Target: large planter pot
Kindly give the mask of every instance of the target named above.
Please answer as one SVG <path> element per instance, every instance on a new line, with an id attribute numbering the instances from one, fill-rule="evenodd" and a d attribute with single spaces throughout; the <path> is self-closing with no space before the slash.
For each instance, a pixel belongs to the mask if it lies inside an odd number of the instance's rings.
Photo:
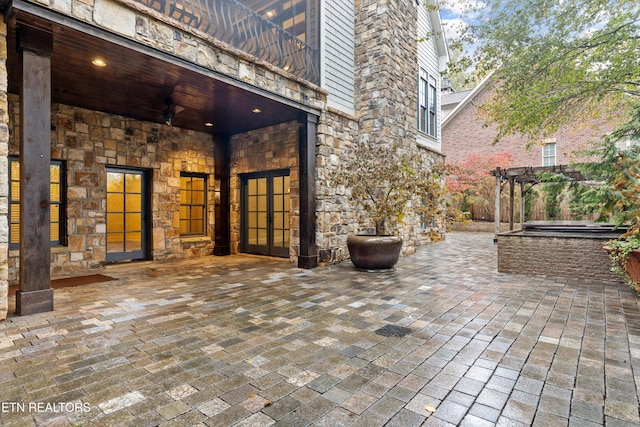
<path id="1" fill-rule="evenodd" d="M 372 271 L 383 271 L 393 269 L 399 258 L 402 245 L 402 238 L 395 236 L 354 235 L 353 235 L 348 237 L 347 244 L 352 262 L 357 269 Z"/>

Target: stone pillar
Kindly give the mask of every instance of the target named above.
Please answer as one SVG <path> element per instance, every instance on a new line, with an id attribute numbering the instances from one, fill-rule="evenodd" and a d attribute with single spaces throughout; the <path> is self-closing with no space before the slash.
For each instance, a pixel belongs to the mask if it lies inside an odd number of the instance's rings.
<path id="1" fill-rule="evenodd" d="M 214 157 L 215 169 L 214 173 L 215 201 L 215 224 L 214 239 L 215 237 L 214 255 L 221 256 L 230 255 L 231 251 L 230 238 L 230 138 L 227 136 L 214 136 Z"/>
<path id="2" fill-rule="evenodd" d="M 20 220 L 20 288 L 16 296 L 16 310 L 19 315 L 53 311 L 53 290 L 50 285 L 50 217 L 49 210 L 50 190 L 51 112 L 51 58 L 53 43 L 53 34 L 30 28 L 19 28 L 18 45 L 23 72 L 20 90 L 21 121 L 20 126 L 20 183 L 21 187 Z"/>
<path id="3" fill-rule="evenodd" d="M 0 37 L 3 41 L 0 45 L 0 213 L 0 256 L 0 320 L 5 320 L 7 315 L 8 307 L 8 198 L 8 146 L 9 138 L 8 123 L 9 119 L 8 114 L 8 101 L 7 97 L 8 77 L 6 66 L 7 52 L 7 27 L 3 15 L 0 18 Z"/>
<path id="4" fill-rule="evenodd" d="M 298 258 L 298 267 L 303 268 L 315 268 L 318 264 L 316 241 L 316 190 L 315 173 L 316 151 L 316 139 L 317 117 L 313 115 L 302 113 L 299 118 L 300 131 L 299 134 L 299 178 L 300 208 L 300 242 Z"/>
<path id="5" fill-rule="evenodd" d="M 378 145 L 392 145 L 404 152 L 409 152 L 417 156 L 419 151 L 417 145 L 417 97 L 418 55 L 417 33 L 418 19 L 417 7 L 416 2 L 403 0 L 354 0 L 355 18 L 355 109 L 360 129 L 357 144 L 370 144 L 374 150 Z M 404 253 L 413 253 L 417 240 L 415 231 L 419 229 L 420 219 L 412 212 L 407 212 L 406 221 L 399 231 L 404 241 L 403 248 Z M 415 203 L 422 203 L 416 199 Z"/>
<path id="6" fill-rule="evenodd" d="M 354 4 L 355 16 L 355 110 L 359 121 L 361 142 L 370 142 L 376 144 L 395 144 L 400 147 L 417 150 L 416 144 L 417 132 L 417 45 L 417 11 L 415 2 L 402 0 L 356 0 Z"/>

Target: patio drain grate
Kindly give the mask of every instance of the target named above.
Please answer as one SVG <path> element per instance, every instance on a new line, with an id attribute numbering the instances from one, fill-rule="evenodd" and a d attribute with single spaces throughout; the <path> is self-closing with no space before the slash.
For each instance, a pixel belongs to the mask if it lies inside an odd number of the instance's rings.
<path id="1" fill-rule="evenodd" d="M 409 328 L 398 326 L 388 324 L 379 329 L 374 332 L 377 334 L 386 337 L 396 337 L 401 338 L 412 332 Z"/>

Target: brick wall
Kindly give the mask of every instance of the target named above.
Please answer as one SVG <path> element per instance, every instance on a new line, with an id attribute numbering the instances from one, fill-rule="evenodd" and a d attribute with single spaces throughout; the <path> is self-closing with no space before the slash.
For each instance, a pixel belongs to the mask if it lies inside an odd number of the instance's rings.
<path id="1" fill-rule="evenodd" d="M 518 232 L 498 234 L 498 271 L 508 273 L 554 276 L 610 282 L 621 282 L 621 278 L 610 271 L 611 264 L 608 254 L 603 248 L 603 243 L 610 238 L 587 237 L 583 238 L 548 236 L 543 235 L 525 236 Z"/>
<path id="2" fill-rule="evenodd" d="M 497 134 L 496 127 L 492 125 L 485 126 L 484 120 L 479 112 L 479 107 L 490 98 L 493 92 L 490 82 L 454 117 L 449 120 L 442 129 L 442 150 L 446 157 L 446 161 L 451 164 L 464 160 L 470 154 L 495 154 L 503 152 L 508 152 L 512 154 L 514 161 L 513 166 L 542 166 L 542 144 L 537 144 L 527 149 L 528 140 L 518 136 L 507 136 L 494 146 L 493 141 Z M 555 139 L 556 147 L 556 164 L 567 164 L 585 159 L 575 153 L 588 147 L 589 142 L 614 129 L 611 124 L 606 125 L 596 122 L 579 125 L 576 129 L 563 128 L 547 138 L 551 140 Z"/>

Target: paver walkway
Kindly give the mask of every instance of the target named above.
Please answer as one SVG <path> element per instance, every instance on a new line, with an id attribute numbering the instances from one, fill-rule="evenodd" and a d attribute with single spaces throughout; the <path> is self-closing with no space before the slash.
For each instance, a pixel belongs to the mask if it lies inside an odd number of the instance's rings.
<path id="1" fill-rule="evenodd" d="M 505 426 L 639 426 L 638 393 L 640 386 L 640 311 L 634 295 L 626 286 L 497 273 L 492 233 L 453 233 L 443 242 L 422 247 L 414 256 L 402 259 L 394 273 L 362 274 L 346 264 L 303 271 L 284 262 L 246 256 L 218 257 L 167 264 L 137 264 L 109 267 L 104 273 L 120 280 L 55 290 L 55 312 L 11 318 L 0 326 L 0 423 L 4 425 L 169 426 L 416 426 L 420 425 Z"/>

